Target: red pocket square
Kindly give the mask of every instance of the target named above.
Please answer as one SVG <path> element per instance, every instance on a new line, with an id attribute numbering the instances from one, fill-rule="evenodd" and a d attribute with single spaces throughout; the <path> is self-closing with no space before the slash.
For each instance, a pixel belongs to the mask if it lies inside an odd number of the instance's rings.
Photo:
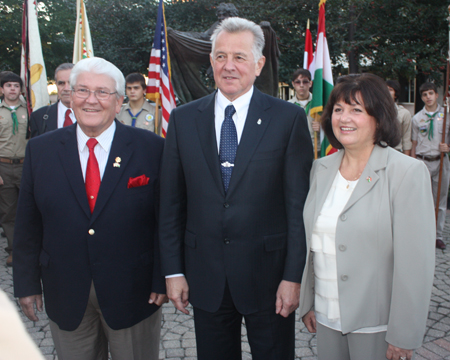
<path id="1" fill-rule="evenodd" d="M 132 188 L 147 185 L 150 179 L 144 175 L 139 176 L 134 178 L 129 178 L 128 184 L 127 188 Z"/>

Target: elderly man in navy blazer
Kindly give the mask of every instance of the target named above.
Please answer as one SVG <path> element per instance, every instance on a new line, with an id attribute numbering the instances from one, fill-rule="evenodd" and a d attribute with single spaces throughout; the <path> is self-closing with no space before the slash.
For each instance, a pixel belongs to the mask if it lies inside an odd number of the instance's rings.
<path id="1" fill-rule="evenodd" d="M 309 174 L 312 161 L 312 147 L 304 110 L 299 107 L 259 92 L 253 85 L 264 65 L 265 59 L 262 55 L 264 36 L 259 26 L 245 19 L 229 18 L 222 21 L 212 36 L 211 62 L 218 91 L 208 96 L 178 108 L 172 112 L 164 152 L 161 186 L 160 242 L 163 270 L 166 280 L 168 296 L 179 310 L 185 312 L 188 301 L 193 304 L 198 360 L 241 360 L 241 323 L 244 316 L 253 360 L 270 359 L 279 360 L 294 359 L 294 311 L 298 305 L 301 278 L 304 265 L 306 248 L 302 212 L 309 186 Z"/>
<path id="2" fill-rule="evenodd" d="M 34 307 L 42 311 L 41 280 L 54 343 L 59 359 L 108 359 L 108 344 L 113 360 L 158 360 L 161 317 L 160 305 L 166 301 L 164 279 L 161 275 L 158 244 L 156 240 L 159 190 L 159 174 L 164 140 L 150 132 L 125 126 L 114 120 L 120 110 L 124 93 L 124 76 L 114 65 L 100 58 L 83 59 L 73 68 L 70 78 L 72 91 L 71 104 L 78 123 L 32 139 L 27 146 L 15 232 L 14 289 L 24 312 L 32 320 L 37 320 Z"/>

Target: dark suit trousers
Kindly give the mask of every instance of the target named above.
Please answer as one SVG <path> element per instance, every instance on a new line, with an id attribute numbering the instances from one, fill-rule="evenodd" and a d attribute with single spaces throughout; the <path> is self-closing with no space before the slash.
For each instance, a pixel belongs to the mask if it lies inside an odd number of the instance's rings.
<path id="1" fill-rule="evenodd" d="M 224 295 L 221 306 L 217 312 L 211 313 L 194 307 L 194 317 L 198 360 L 241 360 L 241 329 L 242 317 L 244 317 L 247 330 L 247 335 L 251 350 L 253 360 L 289 360 L 294 359 L 295 341 L 295 314 L 293 312 L 287 319 L 275 313 L 275 298 L 271 307 L 249 315 L 242 315 L 235 308 L 228 284 L 226 284 Z"/>

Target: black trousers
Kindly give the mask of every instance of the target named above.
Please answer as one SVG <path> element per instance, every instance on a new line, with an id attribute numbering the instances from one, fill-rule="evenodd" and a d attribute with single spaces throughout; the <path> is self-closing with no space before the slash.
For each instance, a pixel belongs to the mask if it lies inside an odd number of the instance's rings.
<path id="1" fill-rule="evenodd" d="M 241 315 L 235 307 L 227 283 L 221 305 L 218 312 L 212 313 L 194 307 L 194 317 L 198 360 L 242 360 L 241 345 L 241 323 L 244 316 L 247 331 L 247 335 L 251 350 L 253 360 L 293 360 L 295 347 L 295 313 L 290 314 L 287 319 L 275 313 L 275 298 L 271 307 L 249 315 Z"/>

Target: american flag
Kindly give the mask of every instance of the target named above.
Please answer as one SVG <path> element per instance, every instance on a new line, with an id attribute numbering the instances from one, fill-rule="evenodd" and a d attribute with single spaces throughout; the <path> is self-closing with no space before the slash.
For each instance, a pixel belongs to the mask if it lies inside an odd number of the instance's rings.
<path id="1" fill-rule="evenodd" d="M 163 0 L 160 0 L 153 46 L 151 53 L 149 65 L 149 70 L 146 97 L 151 100 L 157 102 L 157 99 L 161 99 L 162 117 L 162 134 L 165 138 L 167 130 L 170 114 L 171 112 L 176 106 L 175 98 L 173 88 L 171 83 L 169 51 L 167 40 L 167 36 L 164 12 Z"/>

